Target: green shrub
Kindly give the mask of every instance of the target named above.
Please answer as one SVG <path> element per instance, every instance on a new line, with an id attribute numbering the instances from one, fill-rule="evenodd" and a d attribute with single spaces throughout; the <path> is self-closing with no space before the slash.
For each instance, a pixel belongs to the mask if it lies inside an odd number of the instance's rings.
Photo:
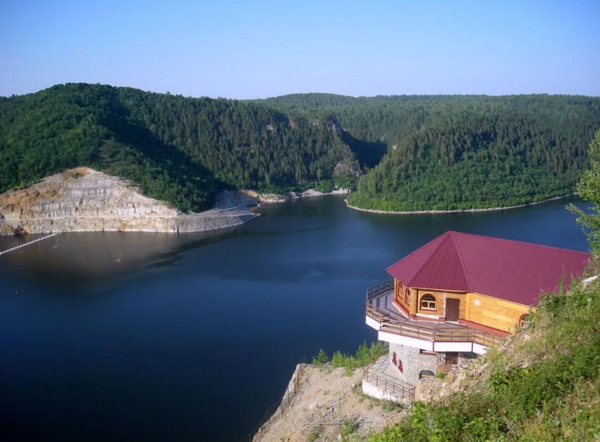
<path id="1" fill-rule="evenodd" d="M 346 375 L 350 376 L 355 368 L 364 367 L 374 362 L 388 352 L 388 343 L 380 342 L 371 343 L 370 347 L 365 340 L 359 347 L 355 356 L 346 355 L 337 350 L 333 355 L 331 360 L 333 368 L 339 368 L 344 367 Z"/>
<path id="2" fill-rule="evenodd" d="M 345 419 L 342 423 L 340 430 L 340 434 L 342 442 L 345 442 L 350 435 L 355 431 L 357 424 L 355 420 L 351 419 Z"/>
<path id="3" fill-rule="evenodd" d="M 381 357 L 388 353 L 389 346 L 387 343 L 380 341 L 371 343 L 370 347 L 366 344 L 365 340 L 362 345 L 360 345 L 356 353 L 356 359 L 358 367 L 364 367 L 374 362 Z"/>
<path id="4" fill-rule="evenodd" d="M 313 356 L 312 360 L 312 364 L 316 366 L 321 366 L 329 362 L 329 359 L 327 353 L 322 349 L 320 349 L 317 355 L 318 356 Z"/>
<path id="5" fill-rule="evenodd" d="M 331 360 L 333 368 L 339 368 L 344 366 L 344 363 L 345 357 L 340 351 L 336 351 L 333 355 L 332 359 Z"/>
<path id="6" fill-rule="evenodd" d="M 334 183 L 330 180 L 323 180 L 325 181 L 320 181 L 315 183 L 314 188 L 316 190 L 323 193 L 329 193 L 334 190 Z"/>
<path id="7" fill-rule="evenodd" d="M 354 368 L 356 367 L 356 363 L 353 357 L 350 356 L 345 358 L 344 362 L 345 374 L 347 376 L 352 376 Z"/>

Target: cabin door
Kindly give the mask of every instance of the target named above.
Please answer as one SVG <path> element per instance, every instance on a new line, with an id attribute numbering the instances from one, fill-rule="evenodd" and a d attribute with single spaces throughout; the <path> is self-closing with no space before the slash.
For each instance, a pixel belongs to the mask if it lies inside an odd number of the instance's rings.
<path id="1" fill-rule="evenodd" d="M 447 321 L 452 321 L 457 322 L 459 318 L 459 306 L 460 300 L 458 299 L 446 299 L 446 315 L 445 317 Z"/>

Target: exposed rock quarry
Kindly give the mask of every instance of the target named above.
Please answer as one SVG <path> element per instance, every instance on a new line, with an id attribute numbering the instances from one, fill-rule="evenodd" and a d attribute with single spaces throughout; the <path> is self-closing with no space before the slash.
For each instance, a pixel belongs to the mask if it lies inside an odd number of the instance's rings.
<path id="1" fill-rule="evenodd" d="M 15 229 L 31 233 L 41 233 L 91 231 L 191 232 L 211 230 L 235 226 L 258 216 L 247 210 L 248 203 L 252 200 L 235 198 L 231 192 L 224 192 L 219 196 L 216 208 L 197 214 L 182 214 L 178 211 L 157 200 L 143 196 L 129 181 L 112 176 L 87 168 L 76 168 L 51 176 L 22 190 L 9 191 L 0 195 L 0 234 L 11 234 Z"/>

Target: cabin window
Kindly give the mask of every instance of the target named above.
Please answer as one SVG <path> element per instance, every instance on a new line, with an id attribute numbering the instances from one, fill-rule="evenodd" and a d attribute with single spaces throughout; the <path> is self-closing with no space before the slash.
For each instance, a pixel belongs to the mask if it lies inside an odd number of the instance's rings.
<path id="1" fill-rule="evenodd" d="M 404 297 L 405 303 L 409 303 L 409 300 L 410 292 L 408 287 L 407 286 L 404 290 Z"/>
<path id="2" fill-rule="evenodd" d="M 436 310 L 436 300 L 434 296 L 430 294 L 426 294 L 421 297 L 421 309 L 428 310 Z"/>
<path id="3" fill-rule="evenodd" d="M 520 316 L 518 324 L 520 326 L 522 326 L 529 321 L 529 314 L 524 314 Z"/>

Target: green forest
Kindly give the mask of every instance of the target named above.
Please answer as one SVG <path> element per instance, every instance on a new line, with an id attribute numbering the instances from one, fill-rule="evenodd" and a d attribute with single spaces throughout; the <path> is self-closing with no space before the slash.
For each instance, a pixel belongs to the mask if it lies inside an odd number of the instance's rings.
<path id="1" fill-rule="evenodd" d="M 358 182 L 358 191 L 349 196 L 349 204 L 360 208 L 389 211 L 454 210 L 507 206 L 533 202 L 572 193 L 588 162 L 588 144 L 600 122 L 600 98 L 572 96 L 526 95 L 497 97 L 481 96 L 390 96 L 352 98 L 327 94 L 297 94 L 260 101 L 284 111 L 297 111 L 307 115 L 335 117 L 345 132 L 371 146 L 371 154 L 375 154 L 378 146 L 385 145 L 384 154 Z"/>
<path id="2" fill-rule="evenodd" d="M 0 98 L 0 192 L 24 186 L 70 167 L 87 166 L 132 180 L 146 195 L 165 201 L 185 212 L 205 210 L 213 204 L 217 189 L 254 189 L 268 193 L 315 188 L 326 191 L 338 186 L 358 189 L 349 198 L 350 205 L 368 209 L 389 210 L 438 210 L 483 208 L 532 202 L 571 193 L 588 164 L 587 144 L 600 124 L 600 98 L 538 95 L 493 97 L 485 96 L 403 96 L 351 97 L 328 94 L 296 94 L 262 100 L 234 100 L 185 97 L 103 85 L 65 84 L 27 95 Z"/>
<path id="3" fill-rule="evenodd" d="M 17 187 L 21 187 L 68 168 L 86 166 L 129 179 L 139 186 L 144 194 L 167 202 L 185 212 L 206 210 L 214 203 L 216 190 L 220 188 L 250 188 L 268 191 L 302 190 L 313 187 L 329 190 L 335 183 L 351 186 L 360 170 L 354 155 L 326 120 L 310 121 L 300 116 L 287 115 L 265 106 L 225 99 L 191 98 L 145 92 L 137 89 L 85 84 L 69 84 L 56 86 L 34 94 L 0 99 L 0 192 Z"/>

